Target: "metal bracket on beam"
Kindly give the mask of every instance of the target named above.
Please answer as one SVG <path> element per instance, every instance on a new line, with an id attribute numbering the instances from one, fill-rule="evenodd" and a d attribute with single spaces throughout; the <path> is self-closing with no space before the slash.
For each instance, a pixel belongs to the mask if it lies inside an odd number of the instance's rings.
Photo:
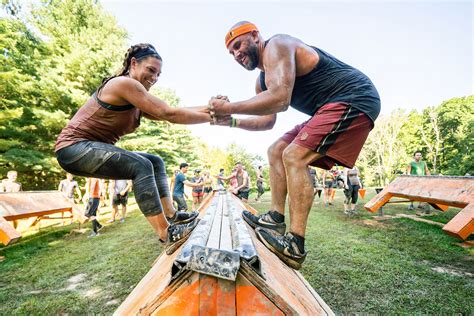
<path id="1" fill-rule="evenodd" d="M 191 250 L 191 256 L 187 265 L 187 269 L 224 279 L 235 281 L 240 265 L 240 254 L 235 251 L 229 251 L 194 245 Z"/>

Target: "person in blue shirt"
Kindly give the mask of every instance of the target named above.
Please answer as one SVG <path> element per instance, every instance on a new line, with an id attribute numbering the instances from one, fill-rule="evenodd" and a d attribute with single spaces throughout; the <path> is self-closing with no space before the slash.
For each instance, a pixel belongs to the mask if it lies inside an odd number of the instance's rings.
<path id="1" fill-rule="evenodd" d="M 172 190 L 173 194 L 173 200 L 177 203 L 177 207 L 178 211 L 184 211 L 188 210 L 187 202 L 185 198 L 184 187 L 186 185 L 192 187 L 202 187 L 202 184 L 193 183 L 187 180 L 184 173 L 187 173 L 189 166 L 187 163 L 180 163 L 180 172 L 175 176 L 174 185 Z"/>

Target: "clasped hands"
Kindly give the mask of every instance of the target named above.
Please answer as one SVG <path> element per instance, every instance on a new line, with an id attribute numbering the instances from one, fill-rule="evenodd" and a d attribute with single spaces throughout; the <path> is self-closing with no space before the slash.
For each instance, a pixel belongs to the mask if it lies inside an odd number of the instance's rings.
<path id="1" fill-rule="evenodd" d="M 225 106 L 230 102 L 227 96 L 219 95 L 210 98 L 208 105 L 209 113 L 212 119 L 211 125 L 226 126 L 231 126 L 232 120 L 232 116 L 229 114 L 225 114 Z"/>

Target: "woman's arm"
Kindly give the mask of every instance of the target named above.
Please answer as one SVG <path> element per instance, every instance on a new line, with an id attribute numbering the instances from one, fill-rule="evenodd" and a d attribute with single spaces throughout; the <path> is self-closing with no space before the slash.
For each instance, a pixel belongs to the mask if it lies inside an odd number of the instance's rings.
<path id="1" fill-rule="evenodd" d="M 207 106 L 202 106 L 190 108 L 175 108 L 170 106 L 165 102 L 147 91 L 141 83 L 134 79 L 126 77 L 119 77 L 110 81 L 107 86 L 108 90 L 108 94 L 114 94 L 128 103 L 132 104 L 143 112 L 145 117 L 156 120 L 164 120 L 172 123 L 187 124 L 194 124 L 211 122 L 212 120 Z"/>

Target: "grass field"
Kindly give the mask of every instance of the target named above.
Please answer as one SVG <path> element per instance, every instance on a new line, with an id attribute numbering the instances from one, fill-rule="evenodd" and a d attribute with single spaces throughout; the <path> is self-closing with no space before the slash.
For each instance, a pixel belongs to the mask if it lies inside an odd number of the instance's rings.
<path id="1" fill-rule="evenodd" d="M 342 192 L 337 192 L 335 205 L 325 208 L 317 197 L 311 210 L 306 239 L 306 244 L 309 254 L 301 272 L 309 282 L 336 314 L 474 314 L 474 248 L 466 249 L 458 246 L 459 241 L 443 233 L 440 227 L 401 218 L 375 221 L 372 214 L 362 211 L 362 204 L 375 194 L 368 191 L 365 200 L 359 202 L 360 215 L 349 217 L 342 213 Z M 44 228 L 37 233 L 21 239 L 18 243 L 0 249 L 0 255 L 6 258 L 0 265 L 0 315 L 110 314 L 114 311 L 146 273 L 162 249 L 148 224 L 134 203 L 125 223 L 107 225 L 98 237 L 88 238 L 90 223 L 77 232 L 78 224 Z M 395 204 L 384 207 L 385 214 L 408 213 L 404 204 Z M 455 214 L 456 209 L 442 214 L 438 212 L 429 219 L 445 223 Z M 265 193 L 262 202 L 250 204 L 263 213 L 269 206 L 269 193 Z M 107 211 L 102 213 L 102 223 L 110 217 Z"/>

